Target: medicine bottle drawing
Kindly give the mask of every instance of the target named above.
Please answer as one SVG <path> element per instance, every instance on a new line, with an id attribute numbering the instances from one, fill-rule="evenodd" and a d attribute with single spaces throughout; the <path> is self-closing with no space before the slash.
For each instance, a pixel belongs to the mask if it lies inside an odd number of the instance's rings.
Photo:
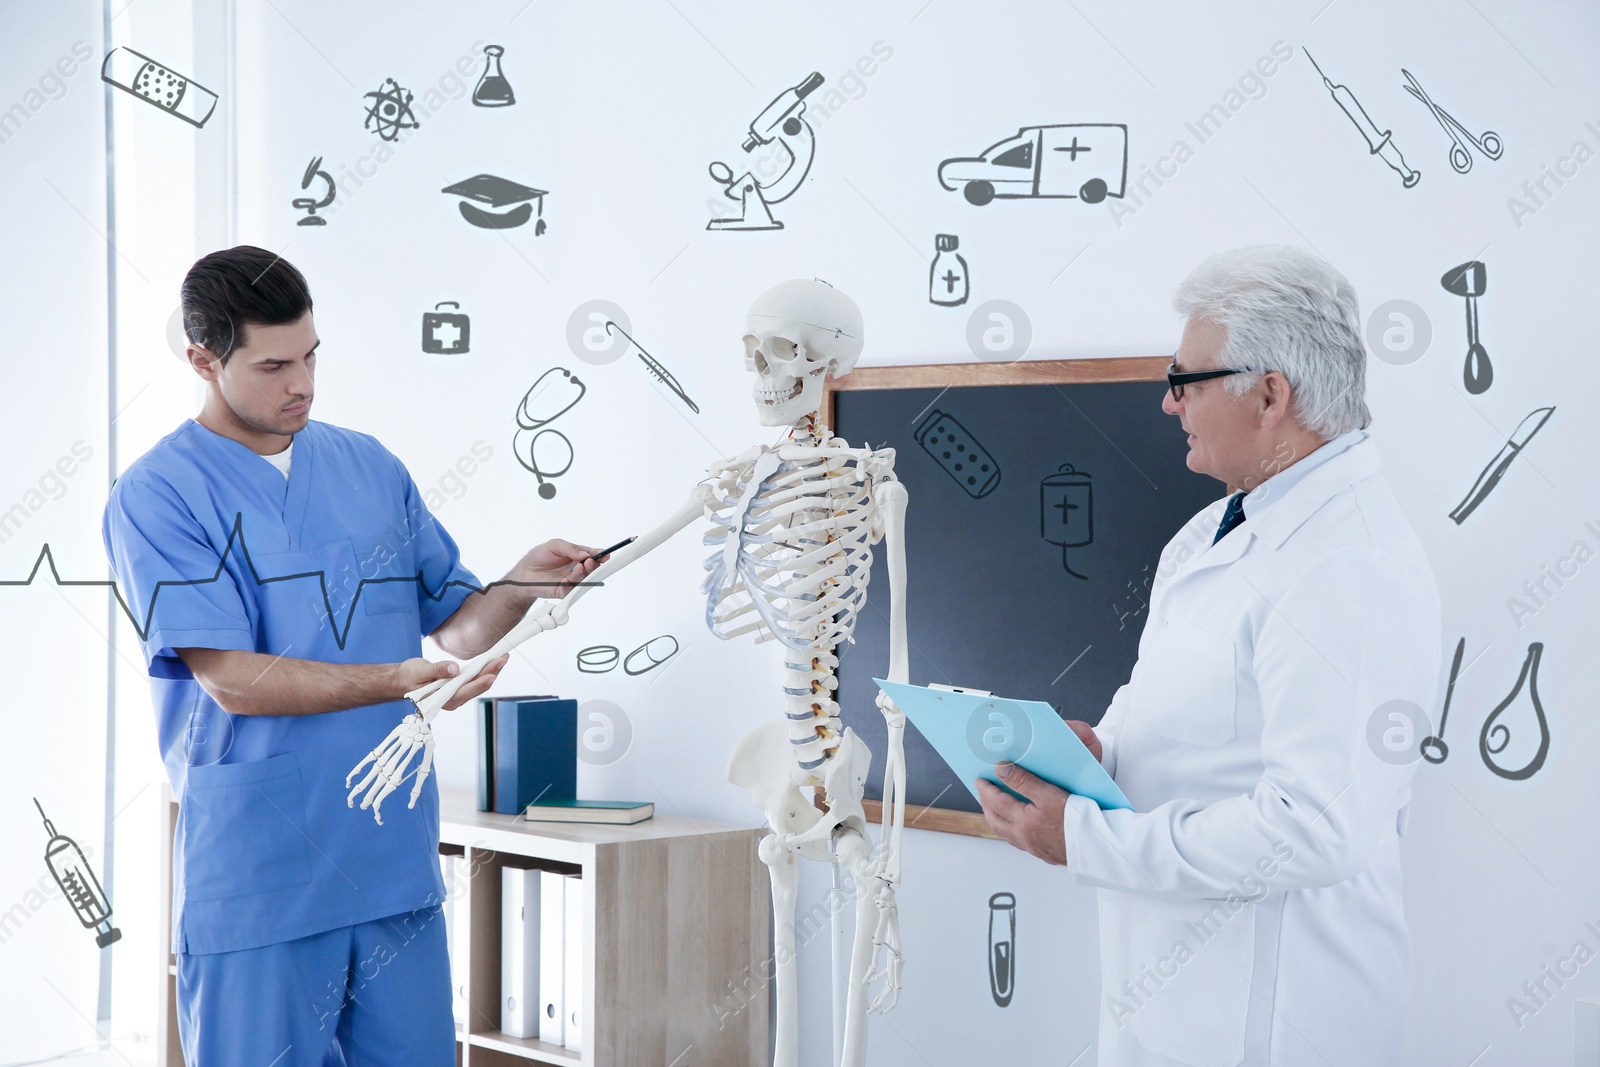
<path id="1" fill-rule="evenodd" d="M 502 71 L 501 58 L 504 52 L 503 46 L 495 45 L 486 45 L 484 49 L 485 69 L 472 95 L 472 101 L 478 107 L 501 107 L 513 105 L 515 101 L 514 94 Z"/>
<path id="2" fill-rule="evenodd" d="M 957 251 L 959 241 L 957 235 L 937 234 L 936 239 L 936 254 L 930 269 L 930 302 L 942 306 L 958 306 L 965 303 L 970 292 L 966 260 Z"/>

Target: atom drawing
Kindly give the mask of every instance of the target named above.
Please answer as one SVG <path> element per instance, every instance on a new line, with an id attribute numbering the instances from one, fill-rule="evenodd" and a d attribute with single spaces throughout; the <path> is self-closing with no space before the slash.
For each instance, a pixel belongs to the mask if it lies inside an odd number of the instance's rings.
<path id="1" fill-rule="evenodd" d="M 420 126 L 411 110 L 412 93 L 398 85 L 393 78 L 387 78 L 381 90 L 367 93 L 364 97 L 374 101 L 367 109 L 364 128 L 375 128 L 381 139 L 394 142 L 402 129 L 414 129 Z"/>

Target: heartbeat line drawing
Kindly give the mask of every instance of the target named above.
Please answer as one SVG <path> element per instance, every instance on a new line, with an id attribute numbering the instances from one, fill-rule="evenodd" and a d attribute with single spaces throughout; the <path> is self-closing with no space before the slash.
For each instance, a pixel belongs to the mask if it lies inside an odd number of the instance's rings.
<path id="1" fill-rule="evenodd" d="M 511 579 L 497 580 L 480 587 L 470 582 L 451 579 L 432 592 L 426 587 L 421 570 L 415 576 L 394 576 L 359 579 L 341 631 L 329 595 L 325 571 L 317 570 L 262 578 L 251 558 L 243 535 L 242 511 L 236 517 L 215 573 L 207 578 L 158 581 L 151 594 L 149 606 L 142 625 L 114 579 L 62 579 L 49 544 L 44 544 L 26 579 L 0 580 L 0 587 L 32 585 L 44 565 L 48 562 L 51 579 L 59 587 L 97 587 L 110 588 L 142 642 L 148 638 L 156 603 L 165 587 L 201 586 L 219 581 L 224 576 L 227 561 L 236 544 L 252 578 L 259 585 L 314 578 L 318 580 L 328 622 L 340 650 L 344 650 L 347 637 L 362 592 L 366 586 L 391 583 L 414 583 L 421 592 L 437 604 L 452 587 L 461 587 L 482 595 L 499 586 L 517 586 L 535 588 L 559 587 L 568 583 L 519 581 Z M 581 581 L 570 583 L 572 587 L 603 586 L 603 582 Z"/>

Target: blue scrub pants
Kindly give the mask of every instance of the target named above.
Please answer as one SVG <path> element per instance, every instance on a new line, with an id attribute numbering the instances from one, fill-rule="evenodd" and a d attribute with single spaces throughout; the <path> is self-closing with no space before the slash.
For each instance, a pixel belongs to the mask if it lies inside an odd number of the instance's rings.
<path id="1" fill-rule="evenodd" d="M 441 906 L 435 906 L 258 948 L 210 954 L 179 954 L 177 984 L 178 1021 L 185 1062 L 190 1067 L 452 1067 L 456 1059 L 446 928 Z"/>

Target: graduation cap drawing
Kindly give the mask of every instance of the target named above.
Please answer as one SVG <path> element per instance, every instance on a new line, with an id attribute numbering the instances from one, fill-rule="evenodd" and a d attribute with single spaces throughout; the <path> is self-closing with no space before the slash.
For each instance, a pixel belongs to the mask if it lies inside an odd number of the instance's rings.
<path id="1" fill-rule="evenodd" d="M 536 206 L 540 217 L 535 228 L 535 236 L 542 235 L 546 228 L 542 215 L 542 204 L 546 191 L 488 174 L 478 174 L 473 177 L 446 187 L 441 192 L 462 197 L 459 207 L 461 215 L 474 226 L 493 229 L 503 229 L 521 226 L 533 216 Z"/>

